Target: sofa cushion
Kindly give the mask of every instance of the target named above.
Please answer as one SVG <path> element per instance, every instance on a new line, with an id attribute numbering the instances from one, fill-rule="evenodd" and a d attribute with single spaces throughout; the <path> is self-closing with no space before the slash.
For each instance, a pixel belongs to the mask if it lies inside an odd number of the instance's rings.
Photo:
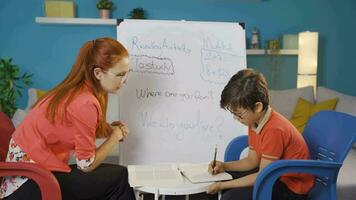
<path id="1" fill-rule="evenodd" d="M 332 90 L 321 86 L 317 88 L 317 99 L 316 97 L 317 102 L 323 101 L 327 99 L 333 98 L 337 98 L 339 99 L 337 105 L 335 109 L 337 111 L 346 113 L 351 114 L 356 116 L 356 97 L 348 95 L 343 94 L 334 90 Z"/>
<path id="2" fill-rule="evenodd" d="M 293 113 L 291 120 L 290 120 L 293 125 L 297 128 L 300 133 L 303 133 L 305 126 L 310 118 L 311 117 L 316 113 L 323 110 L 334 110 L 336 106 L 338 99 L 336 98 L 324 101 L 314 104 L 302 98 L 299 98 Z"/>
<path id="3" fill-rule="evenodd" d="M 28 102 L 27 107 L 23 110 L 19 108 L 17 109 L 12 118 L 12 121 L 15 127 L 17 128 L 19 125 L 24 119 L 30 110 L 32 106 L 36 103 L 38 99 L 44 95 L 48 91 L 38 89 L 36 88 L 29 88 L 28 91 Z"/>
<path id="4" fill-rule="evenodd" d="M 12 120 L 12 122 L 16 129 L 20 124 L 25 118 L 28 113 L 28 111 L 20 109 L 19 107 L 14 114 L 11 120 Z"/>
<path id="5" fill-rule="evenodd" d="M 299 97 L 303 98 L 309 102 L 314 103 L 314 91 L 312 86 L 306 86 L 308 87 L 299 88 L 284 90 L 270 90 L 269 92 L 270 100 L 270 104 L 272 108 L 273 108 L 281 114 L 288 119 L 291 119 L 294 109 L 297 103 Z"/>
<path id="6" fill-rule="evenodd" d="M 29 88 L 28 91 L 28 101 L 27 106 L 25 110 L 27 111 L 31 109 L 32 105 L 36 103 L 39 98 L 44 95 L 47 91 L 38 89 L 36 88 Z"/>

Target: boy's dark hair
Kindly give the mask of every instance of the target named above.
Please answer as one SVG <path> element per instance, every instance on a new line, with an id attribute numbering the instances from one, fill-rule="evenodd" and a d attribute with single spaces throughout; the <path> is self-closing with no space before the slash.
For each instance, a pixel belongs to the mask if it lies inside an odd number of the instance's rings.
<path id="1" fill-rule="evenodd" d="M 231 109 L 234 111 L 237 107 L 246 108 L 244 109 L 254 110 L 256 102 L 261 102 L 263 105 L 263 110 L 267 109 L 269 104 L 268 85 L 266 80 L 262 73 L 260 73 L 252 69 L 245 69 L 241 70 L 231 78 L 223 90 L 221 95 L 220 106 L 221 108 L 230 110 Z"/>

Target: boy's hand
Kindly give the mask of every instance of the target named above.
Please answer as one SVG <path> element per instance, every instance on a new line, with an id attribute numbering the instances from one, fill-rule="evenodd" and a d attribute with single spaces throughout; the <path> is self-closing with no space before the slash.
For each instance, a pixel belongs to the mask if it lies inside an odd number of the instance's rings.
<path id="1" fill-rule="evenodd" d="M 215 163 L 215 167 L 213 169 L 213 165 L 214 161 L 211 161 L 209 165 L 208 170 L 209 173 L 214 175 L 222 172 L 226 172 L 225 171 L 224 163 L 220 161 L 216 161 Z"/>
<path id="2" fill-rule="evenodd" d="M 127 125 L 120 121 L 115 121 L 111 123 L 111 126 L 115 126 L 121 129 L 123 137 L 123 138 L 119 140 L 120 142 L 124 141 L 127 137 L 129 132 L 129 130 L 127 126 Z"/>
<path id="3" fill-rule="evenodd" d="M 223 189 L 222 184 L 224 183 L 220 182 L 217 182 L 213 184 L 208 187 L 207 192 L 209 194 L 214 194 L 222 190 Z"/>

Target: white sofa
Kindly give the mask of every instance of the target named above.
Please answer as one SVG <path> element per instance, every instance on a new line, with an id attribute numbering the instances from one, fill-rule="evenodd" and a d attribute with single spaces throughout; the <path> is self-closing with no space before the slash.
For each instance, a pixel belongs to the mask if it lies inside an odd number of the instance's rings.
<path id="1" fill-rule="evenodd" d="M 323 87 L 318 87 L 316 90 L 316 95 L 314 95 L 314 90 L 312 86 L 302 88 L 276 91 L 270 90 L 270 105 L 279 112 L 287 118 L 290 119 L 291 117 L 299 97 L 303 98 L 310 102 L 319 103 L 319 102 L 335 98 L 338 98 L 338 102 L 335 110 L 340 112 L 344 112 L 356 116 L 356 97 L 348 95 Z M 352 150 L 349 153 L 339 173 L 337 184 L 337 194 L 338 200 L 351 200 L 356 199 L 356 168 L 355 170 L 356 162 L 356 143 L 355 143 Z"/>
<path id="2" fill-rule="evenodd" d="M 335 110 L 340 112 L 344 112 L 356 116 L 356 97 L 344 94 L 321 86 L 317 88 L 315 96 L 314 94 L 313 87 L 311 86 L 301 88 L 284 90 L 270 90 L 270 105 L 283 115 L 289 119 L 291 118 L 293 111 L 299 97 L 303 98 L 308 101 L 314 103 L 319 103 L 319 102 L 334 98 L 338 98 L 338 102 Z"/>
<path id="3" fill-rule="evenodd" d="M 283 90 L 270 90 L 270 105 L 280 113 L 287 118 L 291 119 L 293 112 L 299 97 L 300 97 L 312 103 L 316 103 L 335 98 L 339 98 L 335 110 L 341 112 L 347 113 L 356 116 L 356 97 L 344 94 L 321 86 L 317 87 L 316 91 L 316 95 L 314 95 L 314 90 L 312 86 L 308 86 L 306 87 L 293 89 Z M 356 148 L 356 142 L 353 147 Z"/>

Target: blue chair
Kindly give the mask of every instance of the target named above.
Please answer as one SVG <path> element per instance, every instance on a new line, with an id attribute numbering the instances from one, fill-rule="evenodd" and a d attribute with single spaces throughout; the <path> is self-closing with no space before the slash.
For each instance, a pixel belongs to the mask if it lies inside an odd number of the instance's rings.
<path id="1" fill-rule="evenodd" d="M 315 175 L 315 183 L 307 199 L 320 200 L 336 200 L 336 187 L 337 177 L 341 166 L 353 144 L 356 140 L 356 117 L 351 115 L 334 111 L 321 111 L 314 115 L 308 122 L 303 133 L 304 138 L 309 148 L 311 154 L 312 160 L 280 160 L 272 163 L 264 168 L 259 174 L 254 185 L 253 196 L 253 200 L 262 200 L 271 199 L 273 184 L 282 174 L 289 173 L 306 173 Z M 238 160 L 241 153 L 248 145 L 247 136 L 245 135 L 233 139 L 226 148 L 224 162 Z"/>

